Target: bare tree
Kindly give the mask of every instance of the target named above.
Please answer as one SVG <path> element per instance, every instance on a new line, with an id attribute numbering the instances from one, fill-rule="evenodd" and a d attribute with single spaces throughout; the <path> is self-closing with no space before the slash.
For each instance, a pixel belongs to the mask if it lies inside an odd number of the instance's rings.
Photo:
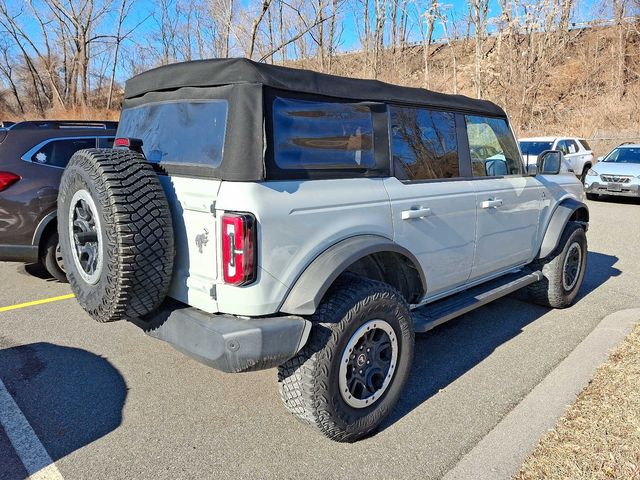
<path id="1" fill-rule="evenodd" d="M 483 81 L 482 66 L 484 58 L 484 44 L 487 32 L 487 19 L 489 4 L 489 0 L 469 0 L 470 23 L 474 26 L 475 41 L 474 64 L 474 73 L 473 80 L 476 98 L 483 97 Z"/>

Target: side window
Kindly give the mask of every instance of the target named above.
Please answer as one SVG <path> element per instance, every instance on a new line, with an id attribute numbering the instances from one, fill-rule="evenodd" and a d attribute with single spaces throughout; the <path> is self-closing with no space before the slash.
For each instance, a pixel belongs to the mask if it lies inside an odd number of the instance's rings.
<path id="1" fill-rule="evenodd" d="M 89 137 L 78 139 L 66 139 L 54 140 L 45 144 L 35 153 L 31 156 L 31 161 L 39 164 L 64 168 L 67 164 L 73 154 L 82 149 L 95 148 L 96 144 L 96 137 Z"/>
<path id="2" fill-rule="evenodd" d="M 579 150 L 579 148 L 575 141 L 571 140 L 567 140 L 567 149 L 569 154 L 577 153 Z"/>
<path id="3" fill-rule="evenodd" d="M 516 142 L 510 130 L 506 119 L 475 116 L 465 116 L 472 164 L 472 173 L 474 177 L 491 176 L 522 175 L 524 169 Z"/>
<path id="4" fill-rule="evenodd" d="M 366 105 L 355 103 L 321 102 L 284 98 L 276 98 L 273 103 L 273 144 L 275 161 L 280 169 L 314 169 L 369 168 L 375 166 L 373 142 L 373 121 L 371 109 Z"/>
<path id="5" fill-rule="evenodd" d="M 391 126 L 391 150 L 395 175 L 399 180 L 423 180 L 453 178 L 460 176 L 459 169 L 455 120 L 455 115 L 447 112 L 440 112 L 414 108 L 389 107 Z"/>
<path id="6" fill-rule="evenodd" d="M 567 155 L 569 152 L 568 144 L 566 140 L 560 140 L 557 145 L 556 149 L 561 151 L 564 155 Z"/>
<path id="7" fill-rule="evenodd" d="M 113 146 L 114 141 L 114 137 L 99 137 L 98 140 L 98 148 L 112 148 Z"/>

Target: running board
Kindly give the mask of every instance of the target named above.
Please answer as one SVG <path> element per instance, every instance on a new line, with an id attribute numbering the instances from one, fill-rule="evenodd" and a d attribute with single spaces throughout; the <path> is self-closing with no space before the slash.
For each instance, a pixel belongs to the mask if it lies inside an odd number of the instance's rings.
<path id="1" fill-rule="evenodd" d="M 425 332 L 441 324 L 518 290 L 543 278 L 542 272 L 538 271 L 531 273 L 521 271 L 505 275 L 496 279 L 453 295 L 418 308 L 412 311 L 415 332 Z"/>

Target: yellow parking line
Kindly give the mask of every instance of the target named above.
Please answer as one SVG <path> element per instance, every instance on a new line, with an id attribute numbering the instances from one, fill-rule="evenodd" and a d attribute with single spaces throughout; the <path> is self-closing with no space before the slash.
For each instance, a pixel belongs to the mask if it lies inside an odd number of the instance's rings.
<path id="1" fill-rule="evenodd" d="M 74 293 L 65 295 L 47 298 L 8 306 L 0 307 L 0 312 L 3 312 L 22 308 L 32 306 L 53 302 L 73 298 L 75 297 Z"/>

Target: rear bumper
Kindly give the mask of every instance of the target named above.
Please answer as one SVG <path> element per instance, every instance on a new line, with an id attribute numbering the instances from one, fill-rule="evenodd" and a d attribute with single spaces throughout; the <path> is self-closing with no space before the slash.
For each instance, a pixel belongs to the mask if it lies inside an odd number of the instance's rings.
<path id="1" fill-rule="evenodd" d="M 148 335 L 167 342 L 177 349 L 204 364 L 224 372 L 233 373 L 271 368 L 277 366 L 295 355 L 305 344 L 308 338 L 311 326 L 310 322 L 300 317 L 292 316 L 253 318 L 248 319 L 219 314 L 208 314 L 194 308 L 179 304 L 159 311 L 144 322 L 139 320 L 134 323 L 145 330 Z"/>
<path id="2" fill-rule="evenodd" d="M 38 261 L 38 245 L 33 246 L 31 245 L 26 246 L 20 245 L 0 245 L 0 261 L 6 261 L 25 262 L 29 263 Z"/>
<path id="3" fill-rule="evenodd" d="M 597 194 L 617 196 L 636 197 L 640 197 L 640 185 L 636 184 L 622 184 L 622 188 L 621 191 L 611 191 L 607 189 L 607 183 L 602 184 L 598 182 L 593 182 L 586 187 L 585 192 L 592 194 Z"/>

